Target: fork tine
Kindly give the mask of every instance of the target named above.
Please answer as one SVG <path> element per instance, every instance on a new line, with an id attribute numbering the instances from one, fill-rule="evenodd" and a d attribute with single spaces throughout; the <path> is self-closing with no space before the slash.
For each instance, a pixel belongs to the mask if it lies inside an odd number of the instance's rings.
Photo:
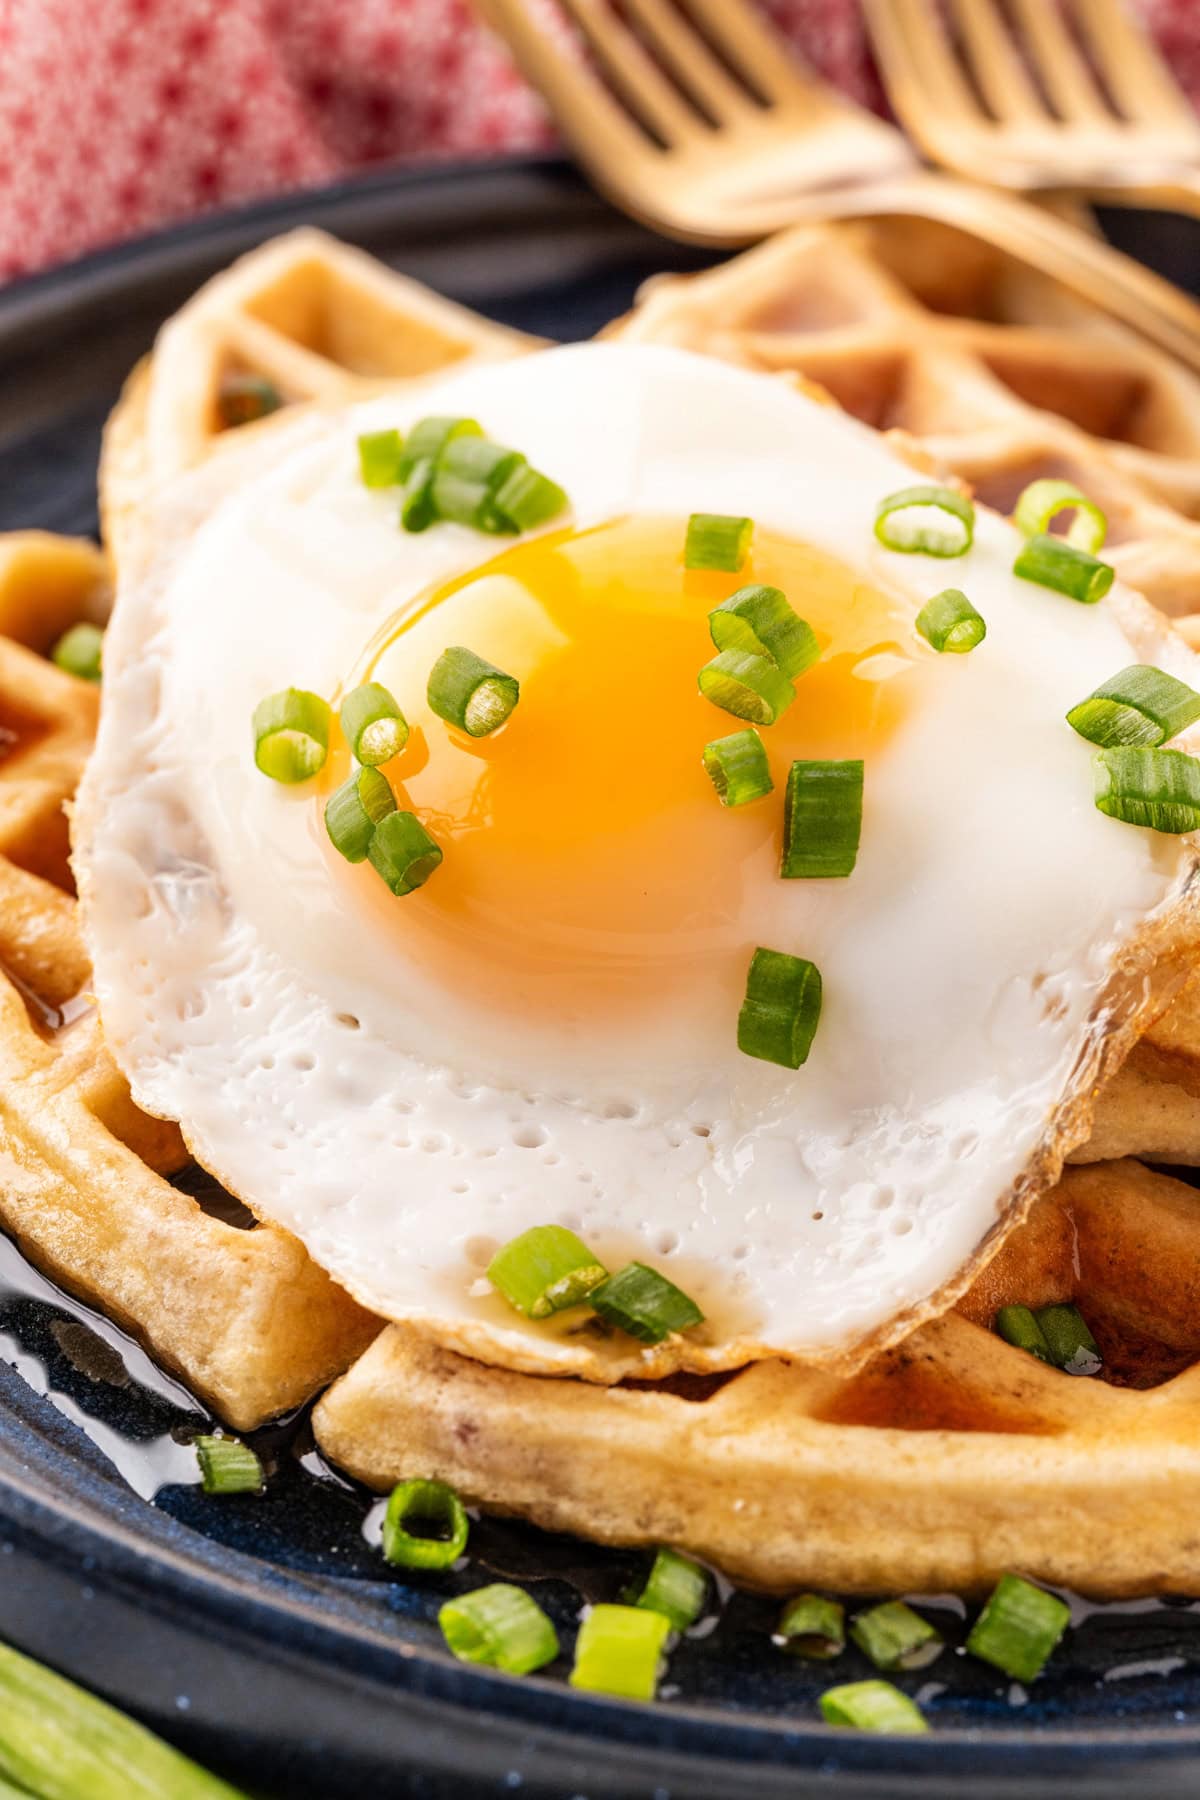
<path id="1" fill-rule="evenodd" d="M 626 166 L 634 166 L 657 148 L 644 129 L 587 68 L 573 58 L 547 31 L 543 20 L 535 15 L 537 0 L 486 0 L 493 25 L 500 30 L 530 83 L 545 97 L 558 119 L 569 119 L 572 134 L 582 152 L 611 166 L 616 149 Z"/>
<path id="2" fill-rule="evenodd" d="M 1066 121 L 1089 121 L 1112 125 L 1114 116 L 1097 87 L 1091 72 L 1064 20 L 1057 4 L 1048 5 L 1045 0 L 1011 0 L 1029 54 L 1041 82 L 1059 116 Z"/>
<path id="3" fill-rule="evenodd" d="M 740 74 L 753 94 L 761 96 L 768 103 L 811 104 L 816 96 L 812 84 L 806 82 L 797 70 L 795 54 L 790 45 L 767 26 L 743 0 L 676 0 L 680 11 L 701 31 L 723 60 Z M 828 97 L 820 94 L 821 110 L 828 111 Z"/>
<path id="4" fill-rule="evenodd" d="M 994 117 L 1000 121 L 1044 122 L 1047 116 L 1046 108 L 1032 81 L 1007 29 L 991 0 L 953 0 L 953 13 L 970 61 L 973 77 Z M 1043 6 L 1053 5 L 1055 0 L 1040 0 Z"/>
<path id="5" fill-rule="evenodd" d="M 979 126 L 984 117 L 977 98 L 968 84 L 948 42 L 946 32 L 934 6 L 923 0 L 864 0 L 874 46 L 887 75 L 889 89 L 911 134 L 920 137 L 916 122 L 932 108 L 943 119 L 951 119 L 963 125 Z"/>
<path id="6" fill-rule="evenodd" d="M 1074 11 L 1090 53 L 1106 85 L 1124 115 L 1133 121 L 1185 124 L 1192 133 L 1196 128 L 1196 115 L 1153 44 L 1146 30 L 1130 16 L 1119 0 L 1074 0 Z"/>
<path id="7" fill-rule="evenodd" d="M 624 0 L 625 13 L 640 29 L 656 53 L 716 123 L 723 123 L 744 114 L 753 101 L 752 96 L 733 79 L 698 32 L 689 28 L 674 7 L 661 0 Z"/>
<path id="8" fill-rule="evenodd" d="M 561 0 L 566 10 L 606 73 L 612 86 L 667 146 L 695 135 L 703 123 L 697 113 L 672 85 L 638 39 L 614 13 L 606 0 Z"/>

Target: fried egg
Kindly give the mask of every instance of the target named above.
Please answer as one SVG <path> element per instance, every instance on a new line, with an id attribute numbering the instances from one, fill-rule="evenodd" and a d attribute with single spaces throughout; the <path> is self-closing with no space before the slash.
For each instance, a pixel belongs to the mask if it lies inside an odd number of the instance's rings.
<path id="1" fill-rule="evenodd" d="M 971 550 L 952 562 L 885 550 L 872 535 L 876 502 L 915 477 L 886 440 L 781 381 L 673 350 L 605 344 L 555 349 L 333 413 L 288 417 L 157 502 L 148 567 L 122 582 L 106 647 L 102 727 L 76 813 L 76 863 L 106 1036 L 142 1107 L 180 1122 L 195 1154 L 261 1217 L 285 1227 L 366 1306 L 487 1361 L 594 1378 L 733 1366 L 761 1354 L 844 1360 L 945 1302 L 1086 1130 L 1090 1093 L 1147 1002 L 1149 967 L 1191 921 L 1192 847 L 1101 815 L 1093 804 L 1090 748 L 1063 720 L 1069 707 L 1130 661 L 1149 660 L 1200 686 L 1197 660 L 1134 595 L 1085 606 L 1014 576 L 1015 529 L 981 509 Z M 292 684 L 336 699 L 366 679 L 392 691 L 413 729 L 387 777 L 444 850 L 441 868 L 403 899 L 329 845 L 321 808 L 351 763 L 336 731 L 320 778 L 284 788 L 255 769 L 249 719 L 262 697 Z M 403 533 L 396 492 L 363 487 L 356 437 L 434 413 L 469 414 L 566 488 L 572 512 L 529 539 L 499 540 L 450 523 Z M 738 810 L 722 808 L 700 760 L 704 745 L 740 726 L 697 692 L 711 608 L 747 581 L 779 587 L 822 647 L 780 722 L 762 731 L 776 791 Z M 700 1304 L 705 1324 L 647 1350 L 574 1310 L 537 1324 L 515 1314 L 483 1277 L 495 1249 L 529 1227 L 555 1221 L 575 1229 L 610 1269 L 635 1258 L 662 1270 Z M 849 879 L 780 880 L 783 787 L 793 758 L 863 758 L 862 848 Z M 736 1023 L 755 946 L 810 958 L 824 977 L 824 1010 L 808 1062 L 795 1072 L 741 1054 Z M 470 740 L 428 709 L 429 669 L 449 645 L 464 645 L 520 680 L 520 705 L 495 735 Z M 747 563 L 736 575 L 684 570 L 683 537 L 690 513 L 746 514 L 756 522 Z M 970 655 L 937 655 L 913 628 L 919 608 L 952 580 L 987 620 L 987 638 Z"/>

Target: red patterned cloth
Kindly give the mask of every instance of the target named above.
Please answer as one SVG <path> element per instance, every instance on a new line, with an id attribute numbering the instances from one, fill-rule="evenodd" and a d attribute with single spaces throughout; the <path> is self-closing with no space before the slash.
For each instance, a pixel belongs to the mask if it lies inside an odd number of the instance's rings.
<path id="1" fill-rule="evenodd" d="M 359 167 L 413 157 L 483 155 L 551 146 L 555 137 L 541 104 L 518 77 L 502 45 L 477 22 L 467 0 L 0 0 L 0 278 L 11 278 L 198 211 L 286 188 L 320 184 Z M 862 102 L 878 103 L 857 0 L 760 0 L 765 10 L 822 73 Z M 1200 100 L 1200 4 L 1195 0 L 1139 0 L 1181 79 Z"/>

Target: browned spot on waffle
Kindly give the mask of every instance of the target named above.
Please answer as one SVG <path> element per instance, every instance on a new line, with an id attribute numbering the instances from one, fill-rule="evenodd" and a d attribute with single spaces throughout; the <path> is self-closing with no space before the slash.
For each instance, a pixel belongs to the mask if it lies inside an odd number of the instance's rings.
<path id="1" fill-rule="evenodd" d="M 1056 1431 L 1059 1427 L 1040 1418 L 1029 1406 L 967 1389 L 931 1355 L 908 1343 L 883 1354 L 847 1383 L 815 1416 L 832 1424 L 919 1431 L 990 1432 L 1035 1434 Z"/>

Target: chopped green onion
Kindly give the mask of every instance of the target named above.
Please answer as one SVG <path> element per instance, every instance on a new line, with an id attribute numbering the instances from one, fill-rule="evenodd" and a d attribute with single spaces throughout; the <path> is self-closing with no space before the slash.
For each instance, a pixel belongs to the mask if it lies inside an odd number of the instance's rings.
<path id="1" fill-rule="evenodd" d="M 995 1316 L 994 1329 L 1008 1343 L 1027 1352 L 1047 1364 L 1051 1364 L 1053 1360 L 1042 1329 L 1030 1308 L 1020 1303 L 1001 1307 Z"/>
<path id="2" fill-rule="evenodd" d="M 7 1646 L 0 1646 L 0 1769 L 6 1779 L 2 1792 L 47 1800 L 246 1800 L 244 1793 L 209 1774 L 139 1724 L 42 1665 Z"/>
<path id="3" fill-rule="evenodd" d="M 709 570 L 736 572 L 741 569 L 747 555 L 754 526 L 751 518 L 694 512 L 688 519 L 684 555 L 684 567 L 689 570 Z"/>
<path id="4" fill-rule="evenodd" d="M 1064 538 L 1065 543 L 1094 554 L 1103 546 L 1107 531 L 1107 519 L 1103 511 L 1070 482 L 1056 479 L 1039 479 L 1028 485 L 1019 496 L 1013 516 L 1016 525 L 1026 538 L 1049 533 L 1052 521 L 1061 511 L 1074 510 L 1075 516 Z"/>
<path id="5" fill-rule="evenodd" d="M 504 724 L 519 701 L 518 681 L 465 647 L 453 646 L 444 651 L 435 664 L 428 680 L 427 699 L 431 710 L 447 722 L 475 737 L 487 736 Z"/>
<path id="6" fill-rule="evenodd" d="M 736 650 L 773 661 L 789 680 L 801 674 L 819 658 L 820 647 L 812 627 L 794 611 L 781 590 L 769 586 L 753 585 L 742 588 L 710 612 L 709 624 L 712 641 L 718 650 Z"/>
<path id="7" fill-rule="evenodd" d="M 739 1014 L 737 1036 L 738 1048 L 747 1055 L 795 1070 L 806 1061 L 819 1023 L 822 998 L 822 979 L 815 965 L 805 959 L 759 947 L 755 950 L 748 973 L 745 999 Z"/>
<path id="8" fill-rule="evenodd" d="M 320 770 L 326 760 L 331 709 L 326 701 L 311 691 L 290 688 L 267 697 L 256 706 L 252 722 L 255 744 L 255 762 L 260 771 L 277 781 L 292 784 L 306 781 Z"/>
<path id="9" fill-rule="evenodd" d="M 449 1569 L 465 1551 L 470 1531 L 470 1522 L 458 1494 L 444 1482 L 428 1479 L 411 1479 L 395 1485 L 389 1498 L 384 1519 L 382 1541 L 383 1554 L 388 1562 L 412 1570 L 441 1571 Z M 415 1531 L 410 1528 L 419 1524 L 432 1529 Z"/>
<path id="10" fill-rule="evenodd" d="M 1070 1620 L 1069 1607 L 1057 1597 L 1013 1574 L 1003 1574 L 966 1640 L 966 1651 L 998 1668 L 1012 1678 L 1027 1683 L 1037 1677 L 1060 1640 Z"/>
<path id="11" fill-rule="evenodd" d="M 708 743 L 702 753 L 702 763 L 723 805 L 729 807 L 745 805 L 772 792 L 773 786 L 765 749 L 757 732 L 752 727 Z"/>
<path id="12" fill-rule="evenodd" d="M 371 838 L 367 854 L 372 865 L 395 896 L 402 897 L 423 885 L 443 860 L 443 851 L 412 812 L 392 811 L 379 821 Z"/>
<path id="13" fill-rule="evenodd" d="M 1077 1308 L 1072 1305 L 1050 1305 L 1039 1310 L 1035 1318 L 1048 1347 L 1050 1358 L 1056 1366 L 1073 1375 L 1095 1376 L 1102 1367 L 1102 1359 L 1096 1342 Z"/>
<path id="14" fill-rule="evenodd" d="M 524 1590 L 506 1583 L 494 1583 L 446 1602 L 439 1611 L 438 1621 L 449 1650 L 459 1660 L 493 1667 L 511 1674 L 526 1674 L 544 1666 L 558 1656 L 559 1644 L 553 1624 L 537 1603 Z"/>
<path id="15" fill-rule="evenodd" d="M 529 1228 L 501 1248 L 488 1266 L 487 1278 L 516 1310 L 533 1319 L 545 1318 L 564 1308 L 581 1303 L 607 1276 L 608 1272 L 589 1249 L 573 1232 L 557 1224 Z"/>
<path id="16" fill-rule="evenodd" d="M 801 1594 L 788 1601 L 783 1609 L 773 1641 L 788 1653 L 810 1660 L 830 1660 L 842 1652 L 845 1642 L 844 1607 L 838 1602 L 827 1597 L 814 1594 Z"/>
<path id="17" fill-rule="evenodd" d="M 780 874 L 783 879 L 847 877 L 855 867 L 861 834 L 864 766 L 862 760 L 824 761 L 798 760 L 791 765 L 786 789 L 783 845 Z"/>
<path id="18" fill-rule="evenodd" d="M 366 859 L 377 826 L 384 817 L 395 811 L 396 803 L 390 784 L 377 768 L 364 767 L 355 771 L 329 798 L 324 813 L 328 836 L 340 855 L 353 864 Z"/>
<path id="19" fill-rule="evenodd" d="M 725 650 L 709 661 L 698 673 L 699 691 L 715 705 L 739 718 L 761 726 L 772 725 L 795 700 L 795 691 L 790 681 L 771 658 L 735 650 Z"/>
<path id="20" fill-rule="evenodd" d="M 884 498 L 877 506 L 874 530 L 876 539 L 888 549 L 906 553 L 923 553 L 943 558 L 953 558 L 964 554 L 971 548 L 974 532 L 974 505 L 968 497 L 952 488 L 939 485 L 916 485 L 898 491 Z"/>
<path id="21" fill-rule="evenodd" d="M 1200 718 L 1200 693 L 1167 673 L 1149 665 L 1132 665 L 1100 685 L 1090 696 L 1072 708 L 1066 715 L 1067 722 L 1085 739 L 1105 747 L 1124 745 L 1161 745 Z"/>
<path id="22" fill-rule="evenodd" d="M 632 1262 L 594 1289 L 589 1296 L 591 1305 L 601 1317 L 646 1344 L 657 1344 L 672 1334 L 702 1323 L 705 1316 L 692 1299 L 660 1273 L 638 1262 Z"/>
<path id="23" fill-rule="evenodd" d="M 694 1625 L 704 1611 L 710 1587 L 710 1578 L 707 1570 L 695 1560 L 670 1549 L 661 1548 L 657 1551 L 649 1576 L 634 1605 L 664 1615 L 675 1631 L 682 1633 Z"/>
<path id="24" fill-rule="evenodd" d="M 820 1696 L 819 1704 L 825 1721 L 832 1726 L 850 1728 L 876 1734 L 909 1735 L 927 1732 L 928 1726 L 914 1702 L 890 1683 L 882 1680 L 866 1680 L 829 1689 Z"/>
<path id="25" fill-rule="evenodd" d="M 548 477 L 523 462 L 493 492 L 493 502 L 496 510 L 518 532 L 528 531 L 560 515 L 569 505 L 568 497 L 562 488 Z"/>
<path id="26" fill-rule="evenodd" d="M 467 436 L 482 437 L 482 428 L 478 422 L 468 418 L 438 415 L 426 417 L 413 426 L 404 442 L 399 468 L 400 479 L 407 480 L 419 462 L 426 461 L 436 464 L 450 443 Z"/>
<path id="27" fill-rule="evenodd" d="M 893 1600 L 879 1605 L 859 1615 L 851 1622 L 850 1635 L 856 1645 L 879 1668 L 887 1671 L 920 1669 L 932 1662 L 944 1648 L 944 1640 L 937 1630 L 903 1601 Z"/>
<path id="28" fill-rule="evenodd" d="M 1093 759 L 1096 807 L 1108 816 L 1166 834 L 1176 835 L 1200 829 L 1200 761 L 1179 750 L 1125 746 L 1099 750 Z"/>
<path id="29" fill-rule="evenodd" d="M 436 464 L 433 458 L 422 457 L 413 464 L 406 477 L 400 516 L 401 527 L 408 532 L 419 533 L 429 528 L 435 521 L 433 494 Z"/>
<path id="30" fill-rule="evenodd" d="M 594 1605 L 585 1614 L 578 1633 L 570 1684 L 583 1690 L 648 1701 L 654 1698 L 664 1662 L 664 1648 L 672 1627 L 664 1615 L 635 1607 L 615 1605 Z"/>
<path id="31" fill-rule="evenodd" d="M 283 404 L 282 396 L 276 386 L 264 377 L 251 374 L 229 374 L 222 379 L 217 396 L 216 406 L 219 424 L 222 429 L 236 428 L 258 420 L 281 408 Z"/>
<path id="32" fill-rule="evenodd" d="M 201 1474 L 203 1491 L 211 1495 L 242 1493 L 260 1493 L 264 1485 L 264 1471 L 259 1458 L 251 1448 L 236 1438 L 207 1435 L 194 1439 L 194 1447 Z"/>
<path id="33" fill-rule="evenodd" d="M 1071 544 L 1065 539 L 1043 533 L 1028 539 L 1014 561 L 1013 573 L 1020 577 L 1061 593 L 1081 603 L 1094 605 L 1110 590 L 1115 574 L 1113 568 L 1090 553 Z"/>
<path id="34" fill-rule="evenodd" d="M 59 638 L 51 651 L 51 659 L 56 666 L 80 679 L 95 682 L 100 682 L 104 632 L 98 625 L 88 622 L 81 622 L 72 627 Z"/>
<path id="35" fill-rule="evenodd" d="M 341 727 L 352 754 L 362 764 L 372 767 L 384 764 L 400 753 L 409 738 L 409 727 L 392 694 L 381 684 L 372 682 L 358 686 L 343 700 L 340 710 Z"/>
<path id="36" fill-rule="evenodd" d="M 433 514 L 440 520 L 466 525 L 485 532 L 503 533 L 512 530 L 510 522 L 495 505 L 494 494 L 527 459 L 520 453 L 496 444 L 483 437 L 461 437 L 448 443 L 437 465 L 432 486 Z"/>
<path id="37" fill-rule="evenodd" d="M 921 609 L 915 621 L 916 630 L 939 653 L 965 654 L 975 647 L 986 637 L 986 622 L 961 590 L 949 588 L 932 597 Z"/>
<path id="38" fill-rule="evenodd" d="M 385 488 L 397 485 L 401 482 L 401 465 L 403 453 L 403 441 L 400 433 L 393 428 L 359 436 L 357 440 L 361 478 L 364 485 L 372 489 Z"/>

